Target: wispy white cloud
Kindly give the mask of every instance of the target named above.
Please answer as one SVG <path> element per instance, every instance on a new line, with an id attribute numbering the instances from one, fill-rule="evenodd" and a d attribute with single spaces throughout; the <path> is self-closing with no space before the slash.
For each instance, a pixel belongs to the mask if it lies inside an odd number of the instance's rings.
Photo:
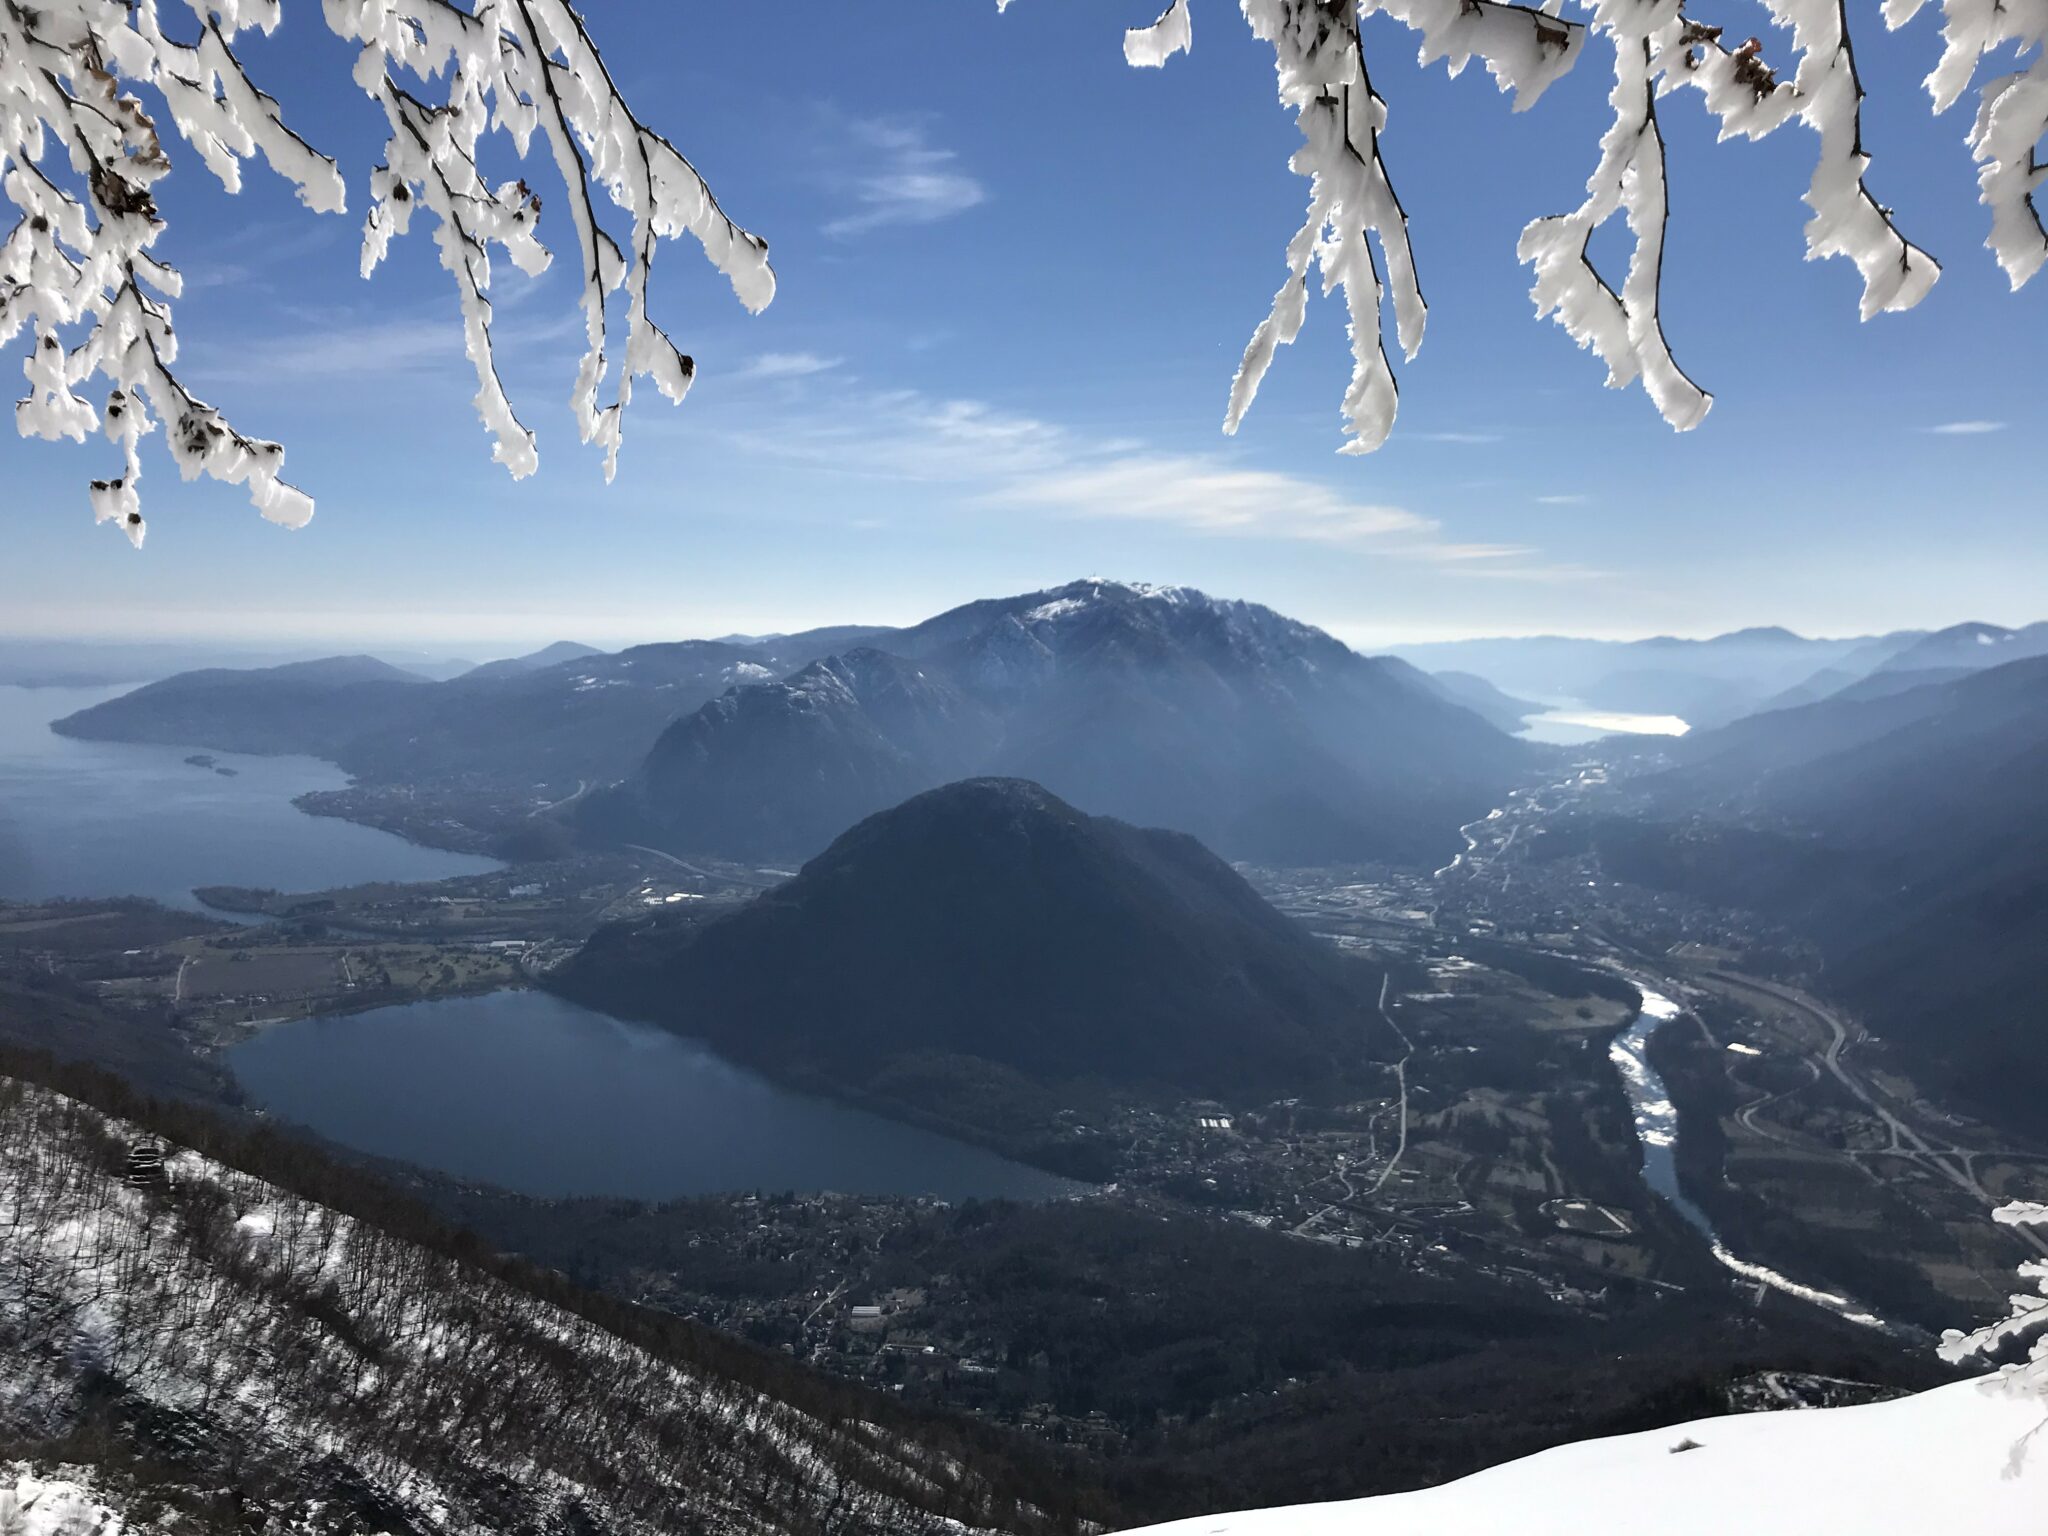
<path id="1" fill-rule="evenodd" d="M 809 352 L 770 352 L 758 355 L 736 371 L 734 377 L 742 379 L 792 379 L 812 376 L 838 368 L 843 364 L 844 358 L 823 356 Z"/>
<path id="2" fill-rule="evenodd" d="M 1405 438 L 1415 441 L 1460 445 L 1476 445 L 1493 444 L 1502 441 L 1502 435 L 1498 433 L 1460 430 L 1439 431 L 1407 431 L 1401 434 Z"/>
<path id="3" fill-rule="evenodd" d="M 987 200 L 987 191 L 979 180 L 960 167 L 957 152 L 930 143 L 924 124 L 912 119 L 845 117 L 834 113 L 837 150 L 825 168 L 828 181 L 854 207 L 823 226 L 827 234 L 845 239 L 887 226 L 929 224 L 957 215 Z"/>
<path id="4" fill-rule="evenodd" d="M 380 320 L 334 319 L 307 322 L 302 328 L 249 338 L 208 337 L 204 355 L 195 360 L 194 373 L 203 380 L 273 382 L 280 378 L 298 378 L 404 374 L 467 366 L 461 321 L 452 309 L 445 314 Z"/>
<path id="5" fill-rule="evenodd" d="M 936 398 L 908 389 L 868 396 L 842 386 L 798 419 L 747 429 L 739 440 L 748 450 L 829 466 L 835 474 L 956 484 L 971 505 L 989 509 L 1031 510 L 1062 519 L 1148 523 L 1205 536 L 1309 543 L 1474 571 L 1548 579 L 1538 549 L 1519 543 L 1464 542 L 1449 538 L 1436 520 L 1405 507 L 1347 495 L 1329 484 L 1299 475 L 1248 466 L 1236 454 L 1172 453 L 1129 437 L 1098 437 L 974 400 Z"/>
<path id="6" fill-rule="evenodd" d="M 466 351 L 460 314 L 452 303 L 444 309 L 430 309 L 409 315 L 369 318 L 357 311 L 305 312 L 295 316 L 292 328 L 271 324 L 257 335 L 235 336 L 216 331 L 205 332 L 192 360 L 192 373 L 198 383 L 273 383 L 280 378 L 393 377 L 441 372 L 474 378 Z M 501 372 L 573 338 L 579 344 L 583 333 L 583 315 L 572 309 L 557 314 L 492 325 L 493 348 Z M 498 305 L 501 317 L 510 305 Z"/>
<path id="7" fill-rule="evenodd" d="M 1981 435 L 1999 432 L 2006 429 L 2007 424 L 2001 421 L 1983 420 L 1960 420 L 1935 425 L 1925 429 L 1930 433 L 1941 435 Z"/>
<path id="8" fill-rule="evenodd" d="M 1334 544 L 1431 537 L 1436 525 L 1401 507 L 1353 501 L 1324 487 L 1284 473 L 1239 467 L 1207 456 L 1124 453 L 1099 462 L 1081 462 L 1020 479 L 984 498 L 998 504 L 1041 507 L 1084 518 L 1162 522 L 1204 533 L 1276 537 Z"/>
<path id="9" fill-rule="evenodd" d="M 1536 496 L 1535 500 L 1539 505 L 1556 506 L 1580 505 L 1586 503 L 1588 499 L 1583 493 L 1555 493 Z"/>

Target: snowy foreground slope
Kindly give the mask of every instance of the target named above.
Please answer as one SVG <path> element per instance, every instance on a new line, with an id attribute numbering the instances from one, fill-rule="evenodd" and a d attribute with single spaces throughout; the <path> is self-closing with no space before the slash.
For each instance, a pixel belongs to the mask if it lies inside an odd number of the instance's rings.
<path id="1" fill-rule="evenodd" d="M 1986 1391 L 1979 1382 L 1962 1382 L 1914 1396 L 1864 1406 L 1713 1418 L 1670 1428 L 1563 1446 L 1434 1488 L 1359 1500 L 1203 1517 L 1148 1528 L 1145 1536 L 1452 1536 L 1498 1532 L 1521 1536 L 1576 1536 L 1625 1530 L 1668 1536 L 2048 1536 L 2048 1431 L 2036 1437 L 2017 1475 L 2007 1476 L 2014 1445 L 2048 1415 L 2048 1401 Z"/>
<path id="2" fill-rule="evenodd" d="M 38 1474 L 29 1464 L 0 1462 L 0 1532 L 7 1536 L 120 1536 L 132 1529 L 115 1510 L 75 1476 Z"/>
<path id="3" fill-rule="evenodd" d="M 1030 1532 L 1040 1520 L 946 1454 L 858 1417 L 796 1406 L 651 1338 L 645 1344 L 451 1254 L 420 1245 L 187 1150 L 163 1148 L 134 1127 L 46 1089 L 0 1077 L 0 1442 L 0 1536 L 108 1536 L 119 1530 L 291 1532 L 293 1536 L 532 1534 L 536 1536 L 770 1536 L 855 1529 L 894 1536 L 961 1536 L 975 1528 Z"/>

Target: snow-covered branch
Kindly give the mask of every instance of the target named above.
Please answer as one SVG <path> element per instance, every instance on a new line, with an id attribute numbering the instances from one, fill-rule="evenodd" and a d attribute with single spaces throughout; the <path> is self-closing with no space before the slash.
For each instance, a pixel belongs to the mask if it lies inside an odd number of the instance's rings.
<path id="1" fill-rule="evenodd" d="M 2026 1358 L 2001 1364 L 1995 1380 L 2001 1389 L 2048 1399 L 2048 1258 L 2024 1261 L 2017 1269 L 2021 1279 L 2033 1282 L 2035 1290 L 2018 1292 L 2009 1297 L 2010 1310 L 2006 1316 L 1973 1331 L 1946 1330 L 1939 1349 L 1940 1357 L 1951 1363 L 1961 1363 L 1972 1358 L 1997 1355 L 2016 1343 L 2029 1341 Z M 1994 1210 L 1994 1219 L 2002 1225 L 2048 1227 L 2048 1203 L 2013 1202 Z M 2013 1449 L 2015 1467 L 2026 1449 L 2024 1440 Z"/>
<path id="2" fill-rule="evenodd" d="M 1274 46 L 1281 101 L 1295 110 L 1304 143 L 1290 161 L 1291 169 L 1312 179 L 1308 211 L 1287 249 L 1288 275 L 1247 346 L 1231 389 L 1223 430 L 1233 434 L 1258 390 L 1277 348 L 1295 341 L 1306 314 L 1308 265 L 1319 265 L 1324 293 L 1343 287 L 1350 320 L 1354 371 L 1343 401 L 1349 452 L 1368 452 L 1384 442 L 1394 419 L 1399 392 L 1383 340 L 1381 273 L 1368 237 L 1375 237 L 1386 260 L 1400 345 L 1410 358 L 1421 343 L 1427 315 L 1408 239 L 1406 214 L 1394 192 L 1379 148 L 1387 104 L 1372 91 L 1351 6 L 1326 0 L 1243 0 L 1254 34 Z"/>
<path id="3" fill-rule="evenodd" d="M 151 189 L 171 170 L 171 155 L 134 87 L 154 91 L 179 137 L 232 193 L 240 189 L 241 161 L 259 152 L 315 212 L 343 211 L 341 171 L 291 131 L 233 51 L 238 34 L 275 28 L 280 0 L 184 0 L 191 43 L 166 35 L 157 0 L 0 0 L 0 194 L 19 214 L 0 246 L 0 346 L 26 333 L 28 393 L 15 410 L 22 435 L 82 442 L 97 428 L 122 447 L 121 474 L 92 482 L 92 507 L 142 542 L 140 441 L 161 421 L 180 472 L 244 485 L 265 517 L 296 527 L 311 517 L 313 501 L 281 478 L 283 448 L 241 433 L 179 381 L 171 306 L 182 280 L 152 253 L 166 227 Z M 651 319 L 648 285 L 656 241 L 691 234 L 753 312 L 774 296 L 766 244 L 729 218 L 686 157 L 632 113 L 575 10 L 558 0 L 322 0 L 327 26 L 359 47 L 353 80 L 382 110 L 388 131 L 384 163 L 371 174 L 362 266 L 367 277 L 423 205 L 457 294 L 478 382 L 477 409 L 495 440 L 494 457 L 522 477 L 538 464 L 533 434 L 520 422 L 496 372 L 491 337 L 491 248 L 533 274 L 550 261 L 536 234 L 541 202 L 522 179 L 489 185 L 479 162 L 479 141 L 492 128 L 504 129 L 522 160 L 539 132 L 563 185 L 579 252 L 586 345 L 571 401 L 582 440 L 603 447 L 607 479 L 615 471 L 623 415 L 638 377 L 680 402 L 695 366 Z M 626 313 L 611 400 L 599 401 L 614 363 L 607 300 L 624 289 Z M 108 386 L 103 410 L 80 392 L 96 376 Z M 624 217 L 619 238 L 604 227 L 600 200 Z"/>
<path id="4" fill-rule="evenodd" d="M 2033 276 L 2048 258 L 2048 237 L 2033 198 L 2045 175 L 2036 151 L 2048 127 L 2048 0 L 1942 0 L 1944 53 L 1926 82 L 1936 112 L 1946 112 L 1968 87 L 1984 57 L 2009 44 L 2016 58 L 2033 57 L 2027 69 L 1992 77 L 1980 88 L 1979 108 L 1967 138 L 1978 164 L 1980 199 L 1991 211 L 1991 229 L 1986 241 L 2016 290 Z M 1885 19 L 1895 29 L 1918 14 L 1926 0 L 1886 0 Z"/>
<path id="5" fill-rule="evenodd" d="M 1291 164 L 1312 181 L 1308 217 L 1288 248 L 1289 277 L 1253 338 L 1232 387 L 1225 431 L 1235 431 L 1278 347 L 1296 338 L 1304 319 L 1309 262 L 1321 267 L 1325 290 L 1343 286 L 1351 323 L 1355 371 L 1344 401 L 1348 453 L 1370 451 L 1388 436 L 1397 393 L 1381 334 L 1382 285 L 1366 237 L 1379 239 L 1393 287 L 1396 337 L 1412 356 L 1425 319 L 1403 216 L 1380 156 L 1387 107 L 1371 89 L 1360 18 L 1384 15 L 1421 34 L 1420 62 L 1444 61 L 1453 76 L 1480 58 L 1518 112 L 1532 106 L 1597 37 L 1613 49 L 1612 117 L 1580 207 L 1529 223 L 1517 248 L 1534 272 L 1534 305 L 1604 362 L 1613 387 L 1640 381 L 1664 418 L 1681 431 L 1704 419 L 1712 398 L 1679 367 L 1664 336 L 1661 277 L 1670 204 L 1660 99 L 1684 87 L 1700 92 L 1723 137 L 1761 138 L 1796 119 L 1821 141 L 1806 195 L 1808 257 L 1847 256 L 1862 276 L 1861 316 L 1912 308 L 1938 280 L 1939 264 L 1905 237 L 1864 183 L 1870 160 L 1862 148 L 1862 91 L 1845 0 L 1763 0 L 1777 27 L 1787 32 L 1798 64 L 1788 79 L 1768 61 L 1762 39 L 1725 43 L 1722 28 L 1678 0 L 1580 0 L 1584 24 L 1561 17 L 1562 0 L 1523 5 L 1491 0 L 1238 0 L 1253 33 L 1274 45 L 1282 104 L 1295 112 L 1306 142 Z M 2034 155 L 2048 119 L 2048 0 L 1945 0 L 1947 55 L 1928 83 L 1941 109 L 1972 79 L 1981 54 L 2008 43 L 2037 52 L 2029 70 L 1989 81 L 1972 139 L 1994 225 L 1990 242 L 2017 287 L 2048 258 L 2048 241 L 2030 196 L 2045 174 Z M 1125 56 L 1133 65 L 1156 66 L 1192 46 L 1188 0 L 1177 0 L 1153 25 L 1126 33 Z M 1600 274 L 1587 255 L 1592 233 L 1619 212 L 1635 238 L 1628 268 L 1617 283 Z M 1896 28 L 1925 0 L 1886 0 L 1886 21 Z"/>

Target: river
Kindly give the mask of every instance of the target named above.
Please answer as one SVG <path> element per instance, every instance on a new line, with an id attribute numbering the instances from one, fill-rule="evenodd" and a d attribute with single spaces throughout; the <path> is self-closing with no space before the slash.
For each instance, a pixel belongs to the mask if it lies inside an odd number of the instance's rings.
<path id="1" fill-rule="evenodd" d="M 1627 976 L 1643 1000 L 1637 1022 L 1617 1036 L 1610 1047 L 1610 1058 L 1620 1076 L 1631 1104 L 1637 1135 L 1643 1150 L 1642 1176 L 1646 1184 L 1707 1239 L 1716 1260 L 1735 1274 L 1833 1312 L 1866 1328 L 1888 1329 L 1890 1325 L 1849 1298 L 1807 1286 L 1765 1266 L 1742 1259 L 1727 1248 L 1704 1211 L 1681 1190 L 1675 1162 L 1680 1120 L 1665 1084 L 1648 1059 L 1649 1041 L 1659 1028 L 1683 1016 L 1683 1008 L 1638 975 Z"/>
<path id="2" fill-rule="evenodd" d="M 347 1146 L 542 1197 L 597 1195 L 654 1200 L 738 1190 L 833 1190 L 848 1194 L 1044 1199 L 1083 1187 L 971 1146 L 851 1107 L 788 1091 L 670 1031 L 616 1020 L 543 992 L 519 991 L 417 1003 L 275 1025 L 229 1051 L 229 1064 L 258 1104 Z"/>
<path id="3" fill-rule="evenodd" d="M 122 688 L 28 688 L 0 685 L 0 899 L 140 895 L 186 909 L 197 908 L 192 887 L 219 883 L 304 891 L 377 880 L 422 881 L 494 869 L 496 861 L 417 846 L 389 833 L 299 811 L 291 802 L 306 791 L 344 788 L 348 776 L 331 764 L 307 757 L 207 753 L 225 773 L 187 762 L 191 748 L 73 740 L 52 733 L 49 722 L 129 690 Z"/>

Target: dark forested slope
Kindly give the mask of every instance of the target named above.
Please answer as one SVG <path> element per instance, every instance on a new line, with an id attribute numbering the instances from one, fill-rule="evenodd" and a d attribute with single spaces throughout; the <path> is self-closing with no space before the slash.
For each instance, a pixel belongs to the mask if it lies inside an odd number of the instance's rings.
<path id="1" fill-rule="evenodd" d="M 2048 658 L 2020 661 L 1893 695 L 1831 700 L 1744 721 L 1687 745 L 1688 765 L 1651 788 L 1668 822 L 1609 827 L 1604 848 L 1617 874 L 1767 913 L 1814 937 L 1829 957 L 1829 987 L 1858 1005 L 1881 1034 L 1908 1049 L 1919 1071 L 2034 1135 L 2048 1136 L 2048 1029 L 2039 1003 L 2048 982 L 2048 811 Z"/>
<path id="2" fill-rule="evenodd" d="M 1229 857 L 1299 865 L 1374 858 L 1427 863 L 1455 844 L 1455 826 L 1488 808 L 1534 755 L 1410 666 L 1361 656 L 1324 632 L 1254 604 L 1214 598 L 1196 591 L 1089 580 L 1046 591 L 968 604 L 776 684 L 740 688 L 671 726 L 631 778 L 580 807 L 590 835 L 689 851 L 794 860 L 809 857 L 845 825 L 912 792 L 972 773 L 1029 777 L 1090 812 L 1188 831 Z"/>
<path id="3" fill-rule="evenodd" d="M 1329 1083 L 1360 1053 L 1369 984 L 1336 952 L 1269 907 L 1239 875 L 1190 837 L 1085 815 L 1030 782 L 974 779 L 923 794 L 855 826 L 791 880 L 736 912 L 699 923 L 661 913 L 601 929 L 553 982 L 568 993 L 613 1011 L 654 1018 L 784 1075 L 833 1089 L 853 1086 L 943 1114 L 954 1108 L 948 1084 L 1020 1079 L 1040 1084 L 1089 1080 L 1211 1093 Z"/>

